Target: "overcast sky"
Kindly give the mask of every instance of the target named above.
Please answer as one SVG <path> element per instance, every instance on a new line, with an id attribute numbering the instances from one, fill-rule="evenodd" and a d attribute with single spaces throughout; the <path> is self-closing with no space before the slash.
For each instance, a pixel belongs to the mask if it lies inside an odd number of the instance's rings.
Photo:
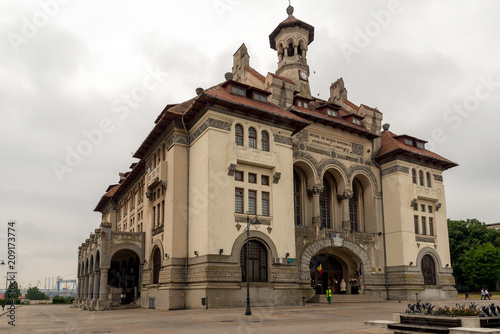
<path id="1" fill-rule="evenodd" d="M 195 96 L 195 87 L 208 87 L 224 81 L 224 73 L 231 71 L 233 54 L 244 41 L 251 57 L 251 66 L 264 75 L 277 69 L 276 51 L 270 49 L 268 36 L 286 16 L 287 0 L 100 1 L 54 0 L 29 1 L 1 0 L 0 9 L 0 259 L 7 259 L 6 233 L 8 220 L 17 221 L 17 248 L 19 281 L 23 287 L 40 279 L 42 288 L 46 276 L 76 278 L 78 247 L 100 223 L 100 214 L 92 212 L 108 185 L 118 182 L 118 172 L 125 172 L 135 160 L 131 156 L 152 128 L 154 120 L 166 104 L 181 102 Z M 313 95 L 328 99 L 330 83 L 343 76 L 351 102 L 379 108 L 384 114 L 384 123 L 391 123 L 391 131 L 428 140 L 428 148 L 461 165 L 444 173 L 448 217 L 454 219 L 476 218 L 487 223 L 499 222 L 500 178 L 498 171 L 500 138 L 498 131 L 500 120 L 500 45 L 498 41 L 500 2 L 493 0 L 470 1 L 460 0 L 381 1 L 293 0 L 294 16 L 315 27 L 315 41 L 309 46 L 308 59 L 311 70 L 310 82 Z M 0 268 L 0 276 L 5 276 L 5 268 Z"/>

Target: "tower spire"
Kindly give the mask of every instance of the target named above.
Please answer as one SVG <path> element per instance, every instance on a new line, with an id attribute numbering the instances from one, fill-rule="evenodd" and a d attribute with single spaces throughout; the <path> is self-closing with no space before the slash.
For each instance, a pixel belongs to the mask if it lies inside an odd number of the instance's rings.
<path id="1" fill-rule="evenodd" d="M 289 5 L 287 9 L 287 14 L 290 16 L 288 17 L 293 16 L 294 9 L 291 5 L 291 0 L 289 0 Z"/>

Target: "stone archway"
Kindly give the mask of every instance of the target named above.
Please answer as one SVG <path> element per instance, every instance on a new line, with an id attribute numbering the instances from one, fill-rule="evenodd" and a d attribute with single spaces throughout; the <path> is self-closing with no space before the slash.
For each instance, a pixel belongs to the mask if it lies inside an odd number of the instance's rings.
<path id="1" fill-rule="evenodd" d="M 360 266 L 361 272 L 358 278 L 362 281 L 357 283 L 363 287 L 372 281 L 371 266 L 372 268 L 371 261 L 367 253 L 359 246 L 349 241 L 344 240 L 344 246 L 342 247 L 332 246 L 331 239 L 323 239 L 315 242 L 305 248 L 300 258 L 299 271 L 300 269 L 300 282 L 306 284 L 310 283 L 310 262 L 313 257 L 321 253 L 339 253 L 344 257 L 344 261 L 350 261 L 351 262 L 350 266 L 353 272 L 357 269 L 353 265 Z M 351 277 L 346 275 L 347 279 Z"/>

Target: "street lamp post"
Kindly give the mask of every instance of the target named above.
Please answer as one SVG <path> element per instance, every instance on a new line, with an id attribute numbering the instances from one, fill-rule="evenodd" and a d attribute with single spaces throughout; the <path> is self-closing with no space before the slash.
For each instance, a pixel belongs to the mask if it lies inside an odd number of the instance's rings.
<path id="1" fill-rule="evenodd" d="M 252 219 L 250 221 L 250 214 L 251 213 L 247 212 L 247 226 L 246 231 L 247 235 L 246 246 L 246 269 L 247 289 L 246 306 L 246 310 L 245 315 L 251 315 L 250 303 L 249 284 L 250 267 L 249 254 L 249 246 L 250 226 L 253 225 L 259 225 L 261 224 L 259 220 L 257 215 Z"/>

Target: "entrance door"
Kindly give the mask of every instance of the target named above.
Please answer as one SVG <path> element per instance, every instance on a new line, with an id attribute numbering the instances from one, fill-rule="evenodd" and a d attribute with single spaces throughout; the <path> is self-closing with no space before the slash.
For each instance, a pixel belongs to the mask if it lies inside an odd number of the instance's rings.
<path id="1" fill-rule="evenodd" d="M 310 281 L 311 287 L 315 289 L 316 294 L 325 294 L 328 287 L 332 288 L 332 293 L 336 294 L 340 293 L 340 283 L 343 277 L 343 272 L 342 265 L 334 258 L 325 254 L 321 254 L 323 255 L 318 255 L 312 258 L 310 263 L 311 283 Z M 321 264 L 322 273 L 318 269 L 318 265 Z"/>

